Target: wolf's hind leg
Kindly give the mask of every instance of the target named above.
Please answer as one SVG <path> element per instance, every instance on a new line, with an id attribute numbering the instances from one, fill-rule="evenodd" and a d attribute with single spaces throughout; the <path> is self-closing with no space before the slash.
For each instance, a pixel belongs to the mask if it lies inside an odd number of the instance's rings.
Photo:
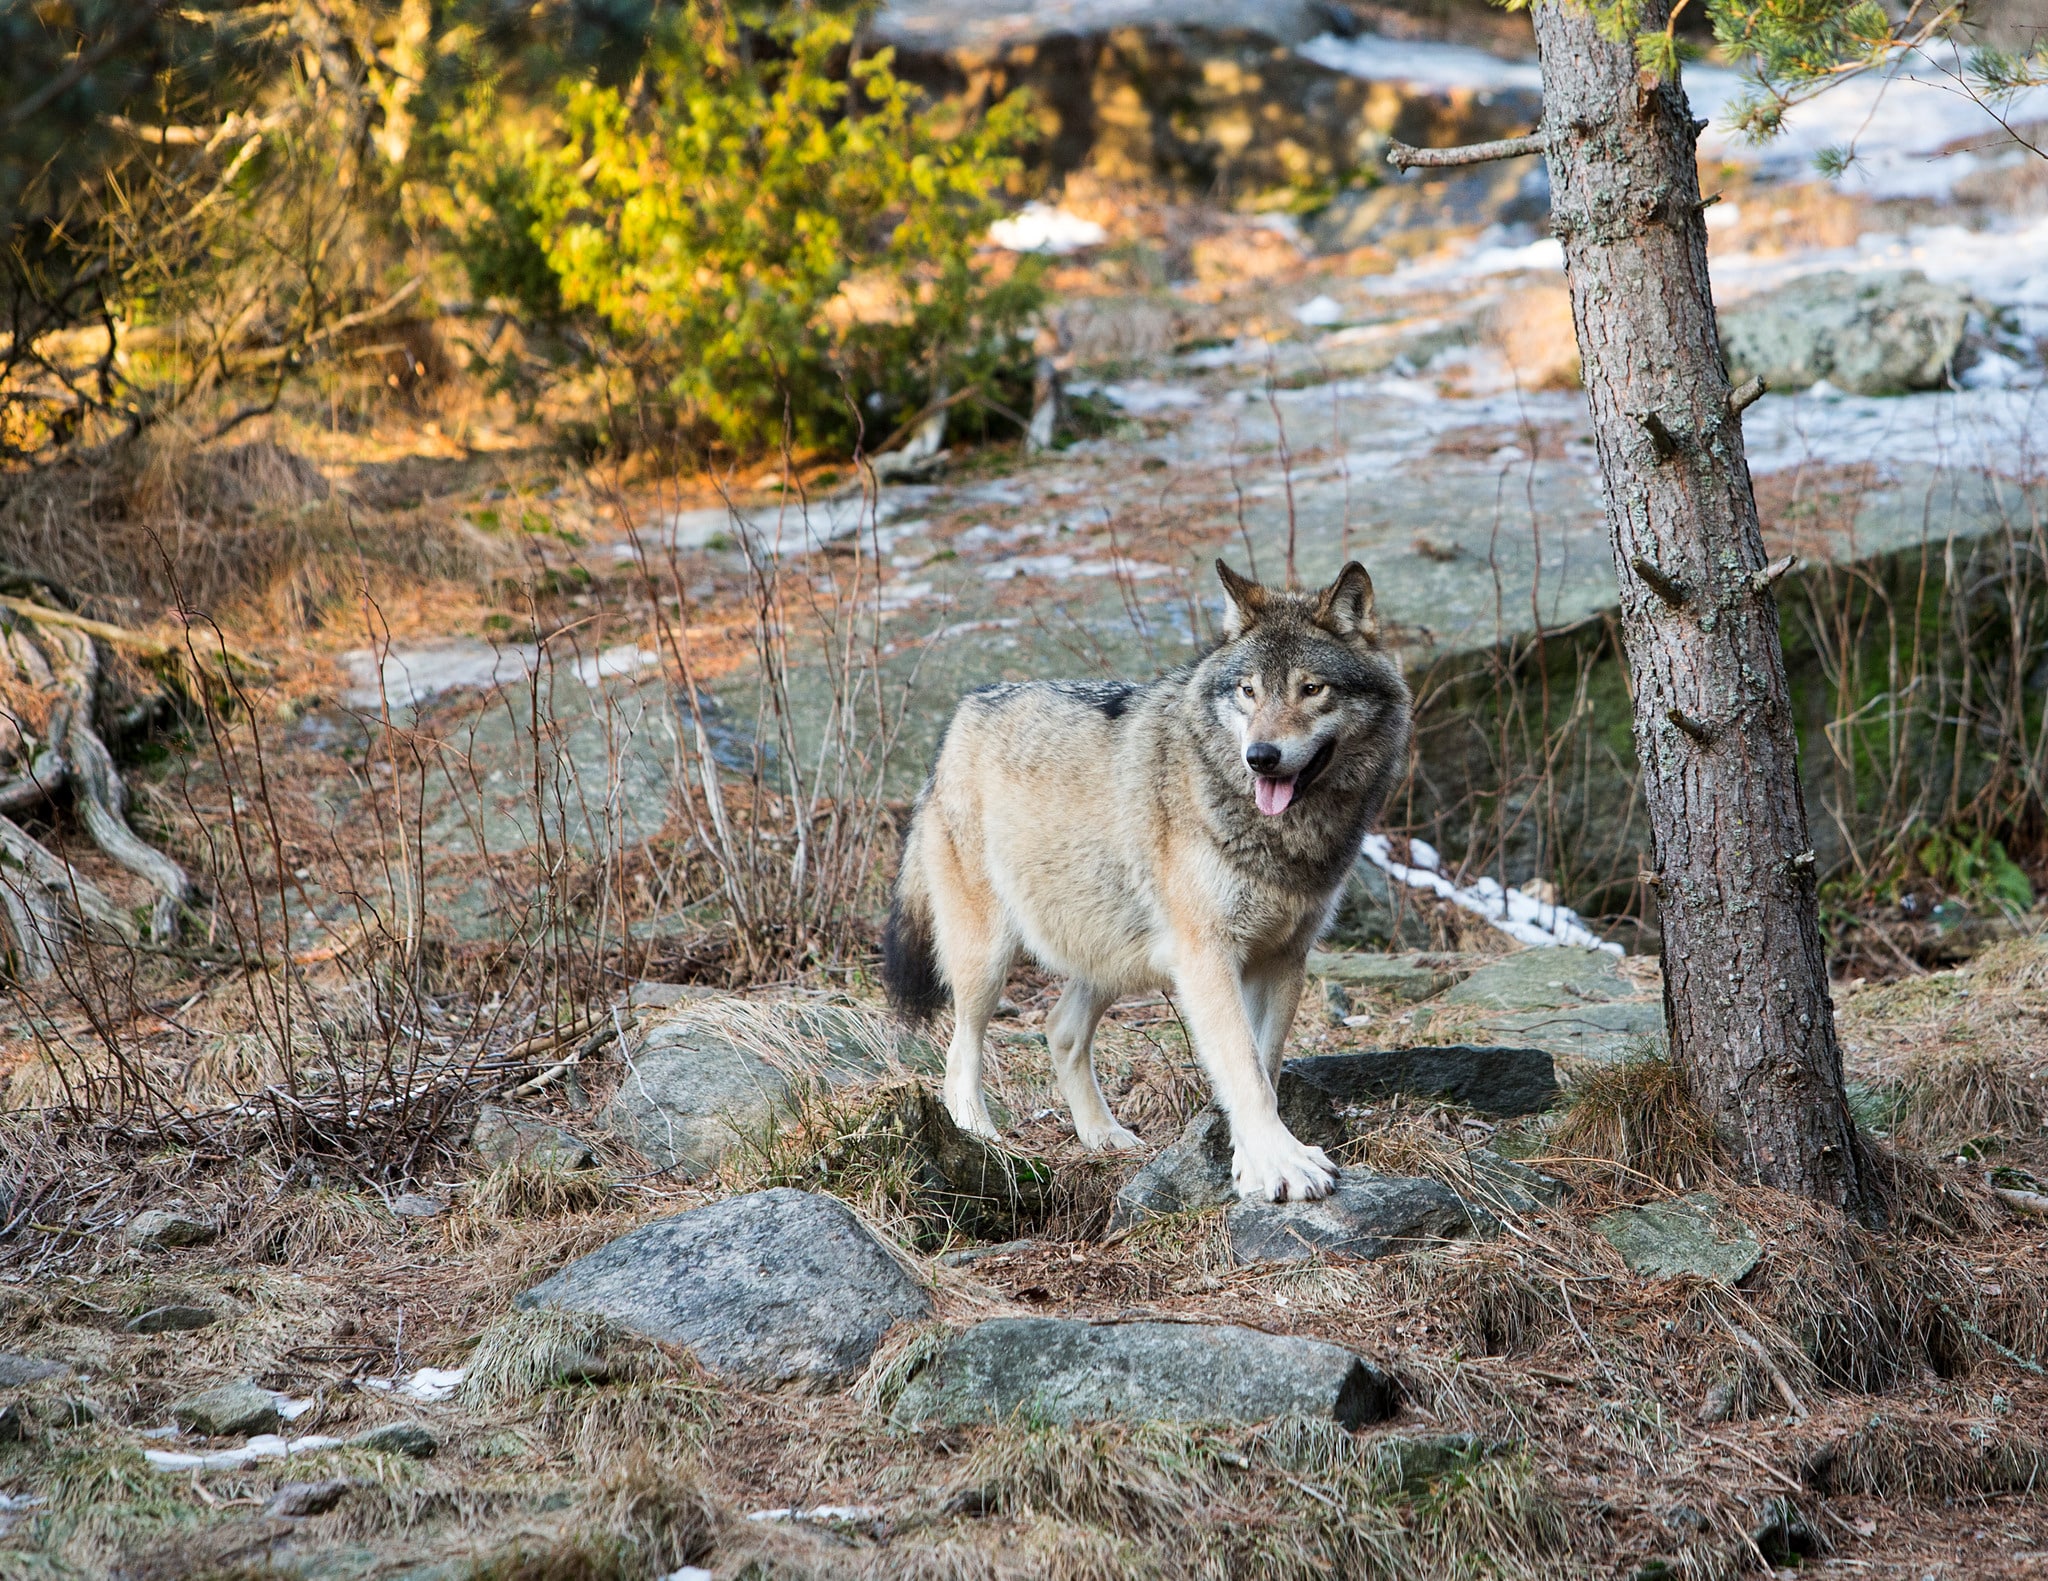
<path id="1" fill-rule="evenodd" d="M 985 889 L 979 896 L 959 886 L 934 886 L 933 901 L 936 940 L 943 973 L 953 992 L 955 1020 L 947 1055 L 943 1097 L 951 1116 L 964 1129 L 990 1140 L 999 1135 L 982 1096 L 985 1030 L 996 1009 L 1017 945 L 1004 927 L 998 903 Z"/>
<path id="2" fill-rule="evenodd" d="M 1141 1139 L 1117 1122 L 1100 1091 L 1092 1061 L 1092 1040 L 1102 1015 L 1113 1001 L 1114 995 L 1083 979 L 1075 978 L 1067 984 L 1045 1027 L 1057 1081 L 1070 1109 L 1079 1141 L 1090 1150 L 1135 1148 L 1143 1146 Z"/>

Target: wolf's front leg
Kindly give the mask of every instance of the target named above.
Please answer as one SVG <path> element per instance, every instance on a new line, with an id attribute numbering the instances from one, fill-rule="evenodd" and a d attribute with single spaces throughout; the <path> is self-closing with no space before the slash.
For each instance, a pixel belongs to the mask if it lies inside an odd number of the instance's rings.
<path id="1" fill-rule="evenodd" d="M 1265 1075 L 1276 1088 L 1286 1046 L 1303 991 L 1305 962 L 1287 959 L 1245 970 L 1242 982 L 1244 1000 Z"/>
<path id="2" fill-rule="evenodd" d="M 1230 1119 L 1234 1149 L 1234 1182 L 1242 1201 L 1308 1200 L 1328 1195 L 1339 1173 L 1321 1149 L 1300 1143 L 1279 1118 L 1273 1083 L 1267 1078 L 1247 1010 L 1236 964 L 1223 949 L 1199 944 L 1182 948 L 1174 980 L 1197 1050 L 1220 1104 Z"/>

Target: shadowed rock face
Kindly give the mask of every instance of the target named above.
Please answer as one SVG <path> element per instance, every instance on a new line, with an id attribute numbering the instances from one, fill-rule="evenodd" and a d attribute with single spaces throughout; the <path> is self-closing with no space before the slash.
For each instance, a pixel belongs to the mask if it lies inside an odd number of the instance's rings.
<path id="1" fill-rule="evenodd" d="M 999 1421 L 1021 1414 L 1032 1420 L 1065 1423 L 1096 1420 L 1248 1422 L 1295 1414 L 1334 1420 L 1347 1429 L 1387 1419 L 1396 1407 L 1393 1381 L 1350 1352 L 1331 1344 L 1299 1337 L 1270 1335 L 1230 1325 L 1147 1323 L 1096 1325 L 1072 1319 L 991 1319 L 956 1337 L 910 1379 L 891 1416 L 900 1427 Z"/>
<path id="2" fill-rule="evenodd" d="M 1399 1093 L 1444 1098 L 1474 1109 L 1507 1117 L 1539 1113 L 1554 1103 L 1558 1091 L 1552 1055 L 1541 1049 L 1466 1045 L 1442 1045 L 1327 1055 L 1290 1061 L 1283 1069 L 1338 1104 L 1365 1102 Z"/>
<path id="3" fill-rule="evenodd" d="M 655 1340 L 689 1346 L 707 1371 L 757 1387 L 833 1386 L 859 1370 L 895 1323 L 929 1316 L 929 1295 L 843 1204 L 829 1197 L 778 1188 L 719 1202 L 640 1226 L 519 1296 L 515 1305 L 597 1315 Z"/>

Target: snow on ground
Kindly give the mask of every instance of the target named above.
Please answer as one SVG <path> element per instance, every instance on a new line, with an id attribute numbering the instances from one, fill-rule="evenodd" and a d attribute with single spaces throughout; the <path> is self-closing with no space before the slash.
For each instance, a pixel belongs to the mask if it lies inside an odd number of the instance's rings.
<path id="1" fill-rule="evenodd" d="M 1527 946 L 1592 948 L 1618 956 L 1625 954 L 1624 946 L 1602 939 L 1569 907 L 1536 899 L 1517 888 L 1505 888 L 1491 877 L 1481 877 L 1469 886 L 1460 886 L 1442 872 L 1439 854 L 1426 841 L 1410 840 L 1410 863 L 1394 861 L 1388 836 L 1373 834 L 1363 840 L 1362 856 L 1406 887 L 1434 894 L 1486 920 L 1490 925 Z"/>
<path id="2" fill-rule="evenodd" d="M 1797 395 L 1765 397 L 1743 415 L 1744 436 L 1751 472 L 1763 475 L 1807 464 L 1851 466 L 1874 462 L 1889 476 L 1901 467 L 1921 465 L 2036 480 L 2048 469 L 2048 389 L 1983 389 L 1872 398 L 1848 395 L 1823 382 Z"/>
<path id="3" fill-rule="evenodd" d="M 1873 198 L 1946 197 L 1960 178 L 2010 156 L 2009 140 L 1994 115 L 1968 92 L 1961 58 L 1952 49 L 1931 49 L 1902 55 L 1888 71 L 1851 77 L 1789 110 L 1777 135 L 1760 145 L 1731 129 L 1728 116 L 1746 92 L 1742 73 L 1721 66 L 1688 65 L 1681 77 L 1694 111 L 1711 123 L 1698 144 L 1701 158 L 1755 166 L 1760 174 L 1775 180 L 1819 179 L 1814 158 L 1827 148 L 1852 151 L 1856 159 L 1833 182 L 1842 191 Z M 1505 60 L 1469 46 L 1401 41 L 1368 34 L 1348 40 L 1325 34 L 1300 46 L 1298 53 L 1331 69 L 1367 80 L 1399 82 L 1426 89 L 1481 91 L 1540 90 L 1540 72 L 1535 62 Z M 2048 121 L 2048 87 L 2016 93 L 1998 107 L 2003 118 L 2013 126 Z M 1985 147 L 1944 156 L 1943 151 L 1973 141 Z"/>

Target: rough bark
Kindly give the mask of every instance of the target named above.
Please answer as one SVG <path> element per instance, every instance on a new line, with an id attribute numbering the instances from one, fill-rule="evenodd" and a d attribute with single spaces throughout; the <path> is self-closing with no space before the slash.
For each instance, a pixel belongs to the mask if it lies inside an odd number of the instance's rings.
<path id="1" fill-rule="evenodd" d="M 1711 298 L 1692 115 L 1679 82 L 1645 86 L 1629 42 L 1607 39 L 1583 5 L 1542 0 L 1533 13 L 1544 87 L 1543 135 L 1605 493 L 1633 691 L 1634 730 L 1659 882 L 1667 1017 L 1673 1058 L 1732 1151 L 1761 1183 L 1873 1212 L 1869 1167 L 1845 1101 L 1780 635 L 1738 413 L 1732 406 Z M 1652 0 L 1641 25 L 1660 26 L 1665 9 Z"/>

